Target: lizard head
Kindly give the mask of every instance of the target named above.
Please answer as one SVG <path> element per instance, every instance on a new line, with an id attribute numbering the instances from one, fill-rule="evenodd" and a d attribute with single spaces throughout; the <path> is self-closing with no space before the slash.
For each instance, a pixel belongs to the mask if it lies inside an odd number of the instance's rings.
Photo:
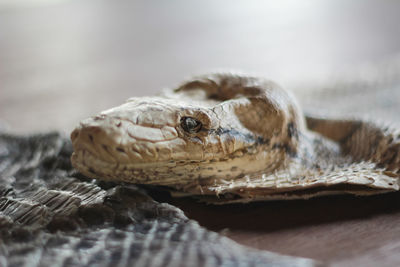
<path id="1" fill-rule="evenodd" d="M 204 178 L 234 178 L 245 173 L 277 168 L 284 163 L 288 155 L 296 156 L 297 148 L 298 132 L 303 129 L 303 123 L 296 105 L 290 95 L 273 83 L 230 75 L 212 75 L 199 78 L 183 84 L 179 89 L 164 92 L 163 96 L 131 98 L 123 105 L 105 111 L 96 116 L 82 121 L 71 134 L 74 151 L 71 163 L 86 176 L 108 180 L 149 184 L 172 185 Z"/>

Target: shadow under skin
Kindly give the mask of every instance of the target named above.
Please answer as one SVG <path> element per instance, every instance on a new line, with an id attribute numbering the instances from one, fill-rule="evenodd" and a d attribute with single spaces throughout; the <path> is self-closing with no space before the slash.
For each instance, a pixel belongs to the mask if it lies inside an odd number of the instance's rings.
<path id="1" fill-rule="evenodd" d="M 226 229 L 250 232 L 257 232 L 264 233 L 303 227 L 308 226 L 357 219 L 367 218 L 382 214 L 391 214 L 400 212 L 400 192 L 388 193 L 379 195 L 362 197 L 350 195 L 339 195 L 335 196 L 319 197 L 307 200 L 270 201 L 239 204 L 213 205 L 200 203 L 195 199 L 189 197 L 181 198 L 172 198 L 167 192 L 157 189 L 147 189 L 150 195 L 156 200 L 160 202 L 166 202 L 182 209 L 188 218 L 198 221 L 203 226 L 210 230 L 219 231 Z"/>

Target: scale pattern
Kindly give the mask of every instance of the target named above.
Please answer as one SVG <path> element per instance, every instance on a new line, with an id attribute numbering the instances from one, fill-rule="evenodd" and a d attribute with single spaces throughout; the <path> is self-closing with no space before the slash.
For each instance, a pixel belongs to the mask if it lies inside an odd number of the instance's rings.
<path id="1" fill-rule="evenodd" d="M 173 90 L 165 90 L 161 95 L 152 97 L 136 97 L 119 106 L 102 112 L 98 115 L 82 121 L 71 134 L 74 151 L 71 159 L 74 167 L 87 176 L 108 181 L 167 186 L 175 190 L 174 195 L 184 194 L 198 197 L 209 203 L 219 204 L 268 200 L 305 199 L 317 196 L 339 194 L 371 195 L 399 190 L 400 166 L 400 132 L 394 127 L 387 127 L 366 119 L 313 117 L 304 115 L 292 94 L 270 81 L 262 78 L 232 73 L 212 73 L 192 78 Z M 189 130 L 185 120 L 189 121 L 196 127 Z"/>

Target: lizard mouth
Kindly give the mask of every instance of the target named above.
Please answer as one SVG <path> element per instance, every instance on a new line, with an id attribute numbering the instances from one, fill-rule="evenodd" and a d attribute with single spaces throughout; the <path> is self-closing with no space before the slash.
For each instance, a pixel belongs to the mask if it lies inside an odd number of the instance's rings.
<path id="1" fill-rule="evenodd" d="M 159 179 L 163 179 L 165 177 L 161 174 L 168 174 L 168 169 L 175 168 L 177 163 L 172 161 L 160 162 L 148 162 L 144 163 L 140 162 L 127 163 L 113 162 L 103 160 L 89 150 L 84 149 L 74 150 L 71 159 L 72 165 L 82 173 L 91 178 L 101 179 L 102 180 L 115 181 L 117 176 L 119 181 L 121 180 L 129 182 L 151 184 L 152 183 L 160 183 Z"/>
<path id="2" fill-rule="evenodd" d="M 72 153 L 71 159 L 72 165 L 82 173 L 87 176 L 93 178 L 98 178 L 107 177 L 107 170 L 115 170 L 118 166 L 118 164 L 114 162 L 105 161 L 97 157 L 92 153 L 88 150 L 84 149 L 76 150 Z"/>

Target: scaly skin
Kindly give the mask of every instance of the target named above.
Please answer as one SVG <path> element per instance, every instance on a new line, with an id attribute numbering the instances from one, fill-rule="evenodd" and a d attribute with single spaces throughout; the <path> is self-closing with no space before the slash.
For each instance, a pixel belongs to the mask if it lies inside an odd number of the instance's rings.
<path id="1" fill-rule="evenodd" d="M 304 118 L 294 99 L 289 93 L 270 81 L 252 77 L 229 74 L 212 74 L 194 78 L 174 90 L 166 90 L 161 96 L 133 98 L 122 105 L 103 112 L 99 115 L 83 121 L 71 134 L 74 150 L 71 161 L 77 169 L 87 176 L 99 179 L 144 184 L 164 185 L 190 195 L 204 195 L 206 201 L 222 203 L 275 199 L 307 198 L 319 195 L 342 193 L 369 194 L 398 190 L 399 166 L 399 143 L 394 133 L 365 122 L 353 121 L 338 121 L 307 117 L 308 126 L 314 131 L 307 129 Z"/>

